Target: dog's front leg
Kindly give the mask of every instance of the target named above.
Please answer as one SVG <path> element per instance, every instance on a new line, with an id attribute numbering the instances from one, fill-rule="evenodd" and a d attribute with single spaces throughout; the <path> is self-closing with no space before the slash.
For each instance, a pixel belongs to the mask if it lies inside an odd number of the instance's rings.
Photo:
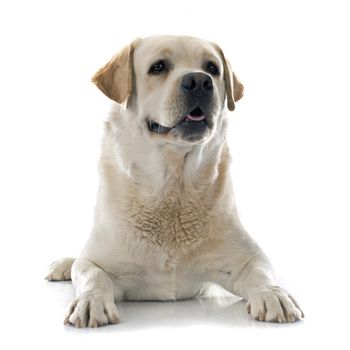
<path id="1" fill-rule="evenodd" d="M 258 248 L 258 252 L 251 257 L 242 267 L 231 283 L 233 293 L 242 297 L 248 301 L 247 305 L 247 309 L 253 318 L 261 321 L 284 322 L 291 322 L 304 317 L 303 313 L 296 301 L 287 291 L 278 285 L 272 276 L 270 265 L 262 253 Z"/>
<path id="2" fill-rule="evenodd" d="M 87 259 L 79 258 L 74 263 L 72 267 L 72 281 L 77 293 L 77 297 L 70 305 L 64 321 L 65 324 L 74 324 L 77 328 L 84 327 L 96 327 L 108 324 L 116 324 L 119 320 L 119 316 L 117 308 L 114 302 L 114 289 L 113 282 L 109 276 L 104 271 Z"/>

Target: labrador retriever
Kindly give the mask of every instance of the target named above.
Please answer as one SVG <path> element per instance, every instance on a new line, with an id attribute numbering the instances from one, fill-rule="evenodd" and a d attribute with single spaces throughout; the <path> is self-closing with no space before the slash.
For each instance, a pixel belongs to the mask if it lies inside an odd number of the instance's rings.
<path id="1" fill-rule="evenodd" d="M 92 232 L 78 259 L 65 258 L 52 263 L 46 278 L 51 281 L 72 279 L 78 295 L 68 308 L 64 323 L 82 327 L 96 327 L 120 322 L 116 302 L 122 300 L 150 300 L 173 301 L 197 296 L 210 281 L 247 300 L 247 309 L 255 319 L 262 321 L 292 322 L 303 317 L 303 313 L 294 298 L 275 281 L 267 258 L 241 225 L 237 213 L 229 173 L 230 155 L 226 140 L 228 117 L 225 110 L 234 111 L 236 102 L 243 96 L 243 86 L 232 71 L 229 63 L 218 45 L 197 38 L 181 36 L 156 36 L 133 41 L 95 74 L 92 80 L 103 93 L 115 102 L 109 118 L 105 125 L 100 162 L 100 183 Z"/>

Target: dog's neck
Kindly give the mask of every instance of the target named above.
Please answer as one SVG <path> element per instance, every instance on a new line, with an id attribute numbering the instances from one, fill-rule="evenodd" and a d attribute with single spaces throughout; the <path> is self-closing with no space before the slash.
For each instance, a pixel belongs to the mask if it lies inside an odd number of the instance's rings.
<path id="1" fill-rule="evenodd" d="M 225 140 L 226 122 L 222 117 L 215 133 L 207 143 L 195 145 L 160 144 L 149 143 L 143 136 L 140 126 L 135 126 L 132 130 L 132 122 L 127 123 L 125 119 L 131 116 L 125 116 L 120 109 L 118 113 L 114 113 L 106 124 L 106 129 L 102 152 L 101 166 L 102 171 L 111 173 L 116 177 L 124 177 L 123 183 L 129 184 L 135 191 L 148 197 L 161 198 L 170 193 L 192 190 L 199 192 L 204 192 L 217 181 L 223 171 L 227 171 L 230 158 Z"/>

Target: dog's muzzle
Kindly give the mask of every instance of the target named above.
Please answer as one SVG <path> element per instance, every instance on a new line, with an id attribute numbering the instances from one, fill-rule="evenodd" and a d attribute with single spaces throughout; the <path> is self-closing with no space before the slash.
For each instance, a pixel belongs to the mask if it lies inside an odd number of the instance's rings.
<path id="1" fill-rule="evenodd" d="M 183 76 L 180 85 L 180 92 L 184 101 L 186 108 L 185 112 L 178 119 L 175 125 L 170 127 L 162 125 L 153 121 L 148 120 L 148 127 L 150 131 L 161 135 L 168 134 L 172 134 L 178 136 L 185 141 L 194 142 L 200 140 L 213 128 L 211 107 L 213 94 L 213 82 L 211 76 L 204 73 L 197 72 L 195 73 L 189 73 Z"/>

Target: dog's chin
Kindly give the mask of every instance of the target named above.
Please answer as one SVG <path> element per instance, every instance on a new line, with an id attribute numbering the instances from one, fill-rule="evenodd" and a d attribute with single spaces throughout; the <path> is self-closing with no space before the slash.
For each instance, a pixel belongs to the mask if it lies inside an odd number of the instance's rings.
<path id="1" fill-rule="evenodd" d="M 172 140 L 177 142 L 194 143 L 200 143 L 204 142 L 210 136 L 211 132 L 211 128 L 209 124 L 206 120 L 196 121 L 192 121 L 185 118 L 173 127 L 167 127 L 152 121 L 148 121 L 147 125 L 149 130 L 151 134 L 162 139 Z"/>
<path id="2" fill-rule="evenodd" d="M 209 125 L 207 120 L 205 119 L 201 121 L 195 121 L 195 122 L 185 119 L 175 127 L 171 132 L 180 140 L 187 143 L 199 143 L 204 142 L 209 136 L 211 132 Z"/>
<path id="3" fill-rule="evenodd" d="M 189 143 L 194 144 L 203 143 L 210 137 L 213 126 L 213 119 L 211 116 L 207 116 L 199 111 L 195 110 L 188 114 L 184 117 L 180 117 L 178 122 L 174 126 L 168 127 L 169 126 L 164 126 L 148 118 L 147 123 L 148 128 L 151 134 L 162 139 L 166 139 L 171 142 L 182 143 Z"/>

